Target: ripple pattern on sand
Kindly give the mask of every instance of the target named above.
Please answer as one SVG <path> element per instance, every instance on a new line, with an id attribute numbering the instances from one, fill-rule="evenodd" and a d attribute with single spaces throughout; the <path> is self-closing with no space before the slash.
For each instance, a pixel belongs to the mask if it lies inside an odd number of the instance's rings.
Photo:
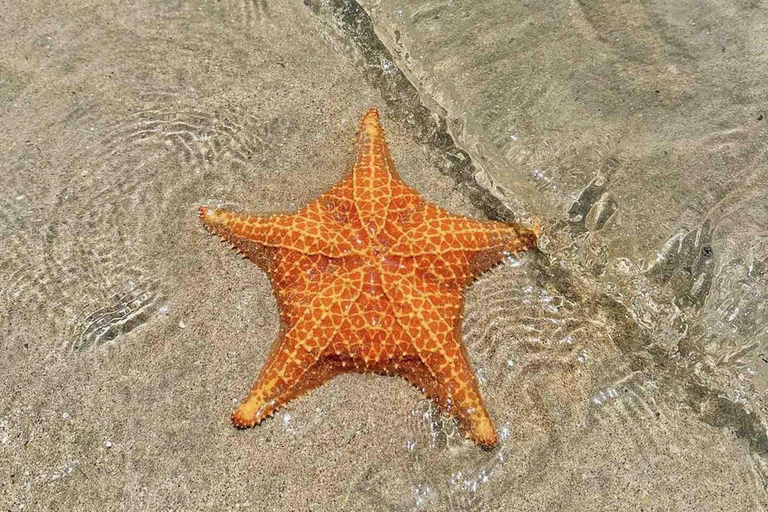
<path id="1" fill-rule="evenodd" d="M 0 212 L 2 226 L 26 226 L 6 234 L 7 249 L 2 258 L 3 278 L 0 282 L 0 294 L 8 303 L 22 301 L 48 325 L 50 336 L 44 342 L 47 353 L 78 353 L 116 341 L 125 334 L 157 318 L 167 299 L 168 281 L 163 254 L 173 243 L 197 205 L 183 204 L 181 198 L 220 179 L 219 169 L 245 172 L 245 166 L 261 155 L 266 140 L 280 140 L 287 127 L 278 118 L 263 122 L 243 108 L 221 108 L 213 112 L 164 104 L 138 110 L 121 118 L 99 123 L 95 115 L 90 137 L 85 139 L 66 166 L 60 187 L 55 193 L 37 189 L 33 184 L 24 188 L 24 192 L 4 200 Z M 19 165 L 34 165 L 36 150 L 29 146 L 29 162 L 19 161 Z"/>

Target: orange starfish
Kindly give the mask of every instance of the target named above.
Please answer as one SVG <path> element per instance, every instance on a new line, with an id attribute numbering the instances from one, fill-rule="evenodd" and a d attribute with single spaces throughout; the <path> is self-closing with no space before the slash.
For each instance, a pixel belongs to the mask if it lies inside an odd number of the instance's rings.
<path id="1" fill-rule="evenodd" d="M 324 194 L 295 213 L 264 216 L 200 207 L 200 217 L 206 228 L 231 244 L 270 275 L 280 310 L 282 329 L 247 399 L 231 414 L 234 425 L 241 428 L 254 426 L 290 400 L 345 372 L 368 372 L 401 375 L 457 418 L 469 437 L 486 448 L 496 444 L 497 437 L 460 338 L 464 291 L 476 276 L 500 261 L 506 255 L 536 246 L 540 231 L 538 224 L 532 230 L 519 225 L 488 221 L 484 222 L 453 215 L 426 201 L 397 175 L 376 109 L 372 107 L 362 119 L 357 134 L 357 154 L 352 172 Z"/>

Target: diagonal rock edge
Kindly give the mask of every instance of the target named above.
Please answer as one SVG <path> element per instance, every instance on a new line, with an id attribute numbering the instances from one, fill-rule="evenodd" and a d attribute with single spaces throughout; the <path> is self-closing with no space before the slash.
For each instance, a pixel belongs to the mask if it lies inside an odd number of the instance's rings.
<path id="1" fill-rule="evenodd" d="M 418 89 L 398 66 L 392 53 L 376 34 L 371 17 L 357 2 L 348 0 L 303 0 L 305 4 L 317 18 L 340 34 L 364 62 L 363 73 L 370 84 L 379 91 L 391 114 L 406 121 L 411 130 L 413 138 L 421 145 L 432 149 L 431 162 L 441 172 L 454 180 L 458 189 L 489 219 L 507 222 L 519 221 L 519 216 L 529 210 L 515 198 L 510 198 L 508 206 L 492 194 L 490 190 L 478 183 L 476 177 L 481 171 L 467 152 L 456 145 L 448 127 L 447 113 L 438 104 L 434 107 L 444 111 L 437 113 L 424 104 L 424 99 Z"/>

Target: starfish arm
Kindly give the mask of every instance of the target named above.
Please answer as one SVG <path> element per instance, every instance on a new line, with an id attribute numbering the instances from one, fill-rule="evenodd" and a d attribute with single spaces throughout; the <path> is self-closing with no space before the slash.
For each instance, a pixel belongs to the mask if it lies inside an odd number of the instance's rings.
<path id="1" fill-rule="evenodd" d="M 398 178 L 384 134 L 377 109 L 371 108 L 362 119 L 357 132 L 356 157 L 352 174 L 354 201 L 358 217 L 365 228 L 371 234 L 381 232 L 385 227 L 392 197 L 393 188 Z"/>
<path id="2" fill-rule="evenodd" d="M 200 208 L 200 219 L 207 229 L 235 246 L 251 258 L 249 251 L 254 249 L 254 243 L 266 249 L 287 249 L 310 255 L 320 254 L 325 256 L 338 258 L 352 251 L 354 246 L 349 242 L 350 232 L 332 219 L 324 209 L 321 201 L 316 200 L 294 214 L 278 214 L 267 216 L 259 216 L 222 209 Z"/>
<path id="3" fill-rule="evenodd" d="M 419 357 L 421 365 L 414 364 L 404 367 L 403 375 L 415 384 L 424 388 L 426 393 L 435 398 L 440 406 L 454 415 L 471 438 L 485 447 L 493 447 L 497 441 L 497 436 L 491 419 L 481 397 L 467 354 L 459 340 L 462 299 L 460 289 L 444 290 L 435 284 L 426 282 L 415 275 L 399 276 L 391 274 L 383 277 L 384 290 L 395 306 L 395 316 L 399 324 L 410 339 Z"/>
<path id="4" fill-rule="evenodd" d="M 263 369 L 254 384 L 248 397 L 233 413 L 231 419 L 236 426 L 243 428 L 257 424 L 293 398 L 321 384 L 342 370 L 339 364 L 316 364 L 345 322 L 352 305 L 359 295 L 362 287 L 363 271 L 358 268 L 338 276 L 321 291 L 313 297 L 304 312 L 276 343 Z"/>
<path id="5" fill-rule="evenodd" d="M 404 232 L 386 253 L 392 256 L 410 257 L 426 255 L 437 255 L 457 251 L 473 253 L 484 253 L 495 256 L 488 266 L 501 260 L 505 253 L 516 253 L 530 248 L 536 245 L 540 232 L 540 227 L 527 228 L 515 223 L 509 224 L 492 221 L 481 221 L 453 215 L 430 203 L 426 203 L 423 209 L 414 215 L 410 222 L 417 223 L 414 227 Z"/>

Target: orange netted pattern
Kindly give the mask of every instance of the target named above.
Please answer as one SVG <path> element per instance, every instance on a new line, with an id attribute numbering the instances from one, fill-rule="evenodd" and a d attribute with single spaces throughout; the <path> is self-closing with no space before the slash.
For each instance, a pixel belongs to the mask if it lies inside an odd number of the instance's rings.
<path id="1" fill-rule="evenodd" d="M 403 376 L 457 418 L 468 436 L 484 447 L 496 445 L 497 437 L 460 338 L 464 291 L 474 278 L 509 254 L 536 246 L 540 229 L 454 216 L 425 200 L 397 175 L 375 107 L 364 115 L 358 130 L 356 159 L 351 174 L 295 214 L 260 216 L 200 207 L 202 223 L 269 273 L 278 301 L 283 328 L 247 399 L 232 414 L 232 422 L 239 427 L 254 426 L 290 400 L 318 386 L 334 376 L 346 372 L 370 372 Z"/>

